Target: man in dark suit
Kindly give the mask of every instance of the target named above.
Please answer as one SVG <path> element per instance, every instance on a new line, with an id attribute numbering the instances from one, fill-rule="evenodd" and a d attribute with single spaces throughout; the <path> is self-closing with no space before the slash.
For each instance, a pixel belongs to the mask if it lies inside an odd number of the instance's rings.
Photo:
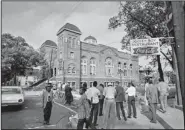
<path id="1" fill-rule="evenodd" d="M 42 101 L 44 102 L 42 102 L 44 114 L 44 124 L 50 125 L 49 124 L 50 118 L 52 109 L 53 99 L 54 98 L 53 95 L 53 91 L 51 90 L 52 86 L 52 84 L 51 83 L 47 83 L 46 86 L 46 90 L 44 90 L 42 96 Z"/>
<path id="2" fill-rule="evenodd" d="M 71 90 L 72 92 L 72 88 L 67 84 L 65 88 L 65 94 L 66 104 L 71 105 L 71 102 L 73 102 L 73 96 Z"/>
<path id="3" fill-rule="evenodd" d="M 150 111 L 152 115 L 152 118 L 150 122 L 152 123 L 156 123 L 156 110 L 158 102 L 159 102 L 158 97 L 158 90 L 157 86 L 153 84 L 152 80 L 150 78 L 149 82 L 149 86 L 146 90 L 146 97 L 148 101 Z"/>
<path id="4" fill-rule="evenodd" d="M 122 116 L 123 115 L 125 121 L 128 119 L 126 118 L 124 109 L 123 105 L 123 101 L 126 102 L 125 97 L 125 93 L 123 87 L 119 85 L 119 81 L 116 81 L 115 84 L 116 88 L 115 86 L 116 91 L 115 96 L 116 106 L 117 116 L 119 120 L 121 120 L 120 115 L 120 108 L 122 112 Z"/>

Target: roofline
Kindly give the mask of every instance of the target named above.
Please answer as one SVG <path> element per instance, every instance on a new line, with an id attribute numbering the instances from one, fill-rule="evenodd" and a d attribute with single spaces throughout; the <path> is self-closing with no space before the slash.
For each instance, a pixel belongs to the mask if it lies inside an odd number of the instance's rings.
<path id="1" fill-rule="evenodd" d="M 91 37 L 92 37 L 94 38 L 90 38 L 92 39 L 96 41 L 97 43 L 97 39 L 95 37 L 91 36 Z M 89 36 L 85 38 L 84 40 L 88 40 L 90 36 Z"/>
<path id="2" fill-rule="evenodd" d="M 19 86 L 2 86 L 2 88 L 22 88 Z"/>
<path id="3" fill-rule="evenodd" d="M 43 45 L 43 43 L 40 48 L 38 49 L 40 49 L 44 46 L 56 48 L 58 48 L 58 46 L 47 45 Z"/>
<path id="4" fill-rule="evenodd" d="M 63 29 L 58 31 L 56 35 L 57 35 L 57 36 L 65 30 L 69 31 L 74 32 L 81 35 L 83 33 L 75 31 L 70 29 L 64 28 Z"/>
<path id="5" fill-rule="evenodd" d="M 97 46 L 99 44 L 88 43 L 84 41 L 81 41 L 81 43 L 89 44 L 92 45 Z"/>
<path id="6" fill-rule="evenodd" d="M 93 51 L 85 49 L 82 48 L 81 50 L 89 52 L 99 53 L 99 51 Z"/>

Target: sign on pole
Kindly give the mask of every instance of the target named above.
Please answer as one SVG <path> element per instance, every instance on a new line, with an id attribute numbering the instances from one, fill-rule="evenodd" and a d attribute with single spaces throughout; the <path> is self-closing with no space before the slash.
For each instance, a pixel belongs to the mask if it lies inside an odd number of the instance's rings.
<path id="1" fill-rule="evenodd" d="M 131 54 L 134 55 L 160 55 L 160 43 L 159 38 L 151 38 L 149 39 L 136 39 L 130 40 L 131 50 Z"/>

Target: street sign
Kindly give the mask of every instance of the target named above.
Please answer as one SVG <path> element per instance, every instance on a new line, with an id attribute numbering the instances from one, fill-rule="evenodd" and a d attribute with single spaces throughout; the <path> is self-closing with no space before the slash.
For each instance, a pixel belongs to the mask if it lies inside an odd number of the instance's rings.
<path id="1" fill-rule="evenodd" d="M 151 38 L 149 39 L 136 39 L 130 40 L 131 50 L 131 54 L 134 55 L 160 55 L 160 43 L 159 38 Z"/>

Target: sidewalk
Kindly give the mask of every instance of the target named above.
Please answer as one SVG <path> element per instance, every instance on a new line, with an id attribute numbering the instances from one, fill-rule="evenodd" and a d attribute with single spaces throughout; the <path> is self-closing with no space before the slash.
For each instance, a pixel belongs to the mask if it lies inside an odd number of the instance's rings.
<path id="1" fill-rule="evenodd" d="M 184 122 L 183 111 L 176 108 L 173 108 L 169 106 L 167 108 L 167 112 L 165 113 L 160 112 L 162 111 L 157 110 L 157 121 L 166 129 L 184 129 Z M 151 118 L 151 115 L 149 113 L 145 112 L 144 114 L 147 118 Z M 144 106 L 146 110 L 146 107 L 148 110 L 148 107 Z M 143 98 L 142 96 L 139 98 Z"/>
<path id="2" fill-rule="evenodd" d="M 184 129 L 184 122 L 183 111 L 179 110 L 175 108 L 168 107 L 167 110 L 167 112 L 166 113 L 162 113 L 159 111 L 157 111 L 157 114 L 168 124 L 174 129 Z"/>
<path id="3" fill-rule="evenodd" d="M 159 123 L 156 124 L 150 123 L 150 121 L 147 117 L 142 114 L 141 113 L 139 107 L 136 108 L 137 113 L 137 117 L 136 119 L 134 118 L 128 118 L 127 122 L 126 120 L 125 122 L 122 118 L 122 120 L 118 120 L 116 117 L 115 121 L 116 119 L 116 124 L 114 128 L 115 129 L 164 129 L 164 127 Z M 99 128 L 101 128 L 103 119 L 103 117 L 98 117 L 98 122 L 100 122 L 99 124 Z M 111 125 L 111 124 L 110 120 L 108 124 Z M 127 114 L 127 110 L 125 108 L 125 110 Z"/>

